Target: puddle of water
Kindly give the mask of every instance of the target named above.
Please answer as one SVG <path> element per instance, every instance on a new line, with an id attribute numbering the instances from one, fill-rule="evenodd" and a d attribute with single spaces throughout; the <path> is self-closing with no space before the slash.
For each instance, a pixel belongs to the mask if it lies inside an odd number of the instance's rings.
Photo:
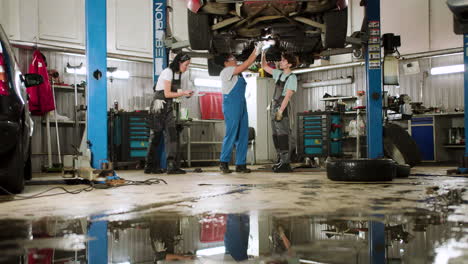
<path id="1" fill-rule="evenodd" d="M 33 259 L 52 262 L 85 263 L 105 263 L 92 258 L 94 252 L 109 263 L 152 263 L 156 260 L 162 261 L 156 263 L 170 263 L 169 259 L 185 259 L 183 263 L 236 263 L 236 259 L 251 263 L 370 263 L 370 245 L 376 241 L 382 243 L 383 263 L 448 263 L 448 259 L 456 263 L 465 263 L 468 259 L 468 222 L 460 222 L 448 221 L 448 214 L 421 210 L 411 214 L 376 216 L 316 216 L 282 217 L 270 213 L 230 214 L 183 216 L 172 214 L 147 215 L 125 220 L 111 220 L 113 217 L 101 216 L 95 220 L 86 218 L 69 220 L 49 218 L 36 221 L 22 221 L 6 220 L 1 222 L 0 243 L 0 262 L 20 263 L 27 258 L 31 264 Z M 381 225 L 381 229 L 371 231 L 372 223 Z M 380 232 L 381 236 L 376 238 L 373 234 Z M 378 252 L 380 247 L 376 247 L 372 253 Z"/>
<path id="2" fill-rule="evenodd" d="M 439 192 L 433 187 L 427 187 L 432 194 L 424 201 L 428 209 L 406 210 L 402 213 L 375 215 L 361 215 L 348 211 L 327 215 L 288 216 L 288 209 L 236 214 L 179 215 L 173 212 L 144 214 L 132 212 L 73 219 L 47 218 L 36 220 L 0 220 L 0 263 L 170 263 L 178 258 L 180 263 L 236 263 L 240 261 L 247 263 L 279 264 L 320 263 L 468 263 L 468 219 L 452 217 L 468 202 L 462 198 L 466 189 L 458 189 Z M 243 188 L 228 193 L 238 193 L 254 187 L 266 187 L 262 185 L 254 186 L 234 186 Z M 373 206 L 385 205 L 385 199 L 374 199 Z M 306 188 L 303 195 L 313 196 L 314 192 Z M 307 205 L 306 199 L 298 203 Z"/>

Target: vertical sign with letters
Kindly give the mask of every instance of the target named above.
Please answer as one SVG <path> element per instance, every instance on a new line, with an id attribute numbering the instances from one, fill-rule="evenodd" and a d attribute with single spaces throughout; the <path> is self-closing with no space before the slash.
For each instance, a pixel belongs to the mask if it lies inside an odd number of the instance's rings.
<path id="1" fill-rule="evenodd" d="M 167 5 L 166 0 L 153 0 L 153 44 L 154 48 L 153 55 L 153 63 L 154 83 L 156 83 L 160 74 L 163 69 L 167 67 L 167 52 L 164 44 L 166 29 L 166 24 L 167 22 L 166 17 Z"/>

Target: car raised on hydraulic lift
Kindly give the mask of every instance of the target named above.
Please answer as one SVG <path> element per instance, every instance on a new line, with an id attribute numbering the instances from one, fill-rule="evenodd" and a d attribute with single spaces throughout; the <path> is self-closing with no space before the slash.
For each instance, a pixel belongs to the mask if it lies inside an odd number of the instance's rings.
<path id="1" fill-rule="evenodd" d="M 209 50 L 211 54 L 232 53 L 238 56 L 239 61 L 246 59 L 250 53 L 256 41 L 264 41 L 272 45 L 267 54 L 267 60 L 279 60 L 282 51 L 292 52 L 298 56 L 301 64 L 311 64 L 321 51 L 331 48 L 344 48 L 346 40 L 347 28 L 347 0 L 187 0 L 188 12 L 188 30 L 191 49 L 196 50 Z M 211 59 L 207 62 L 211 76 L 216 73 Z"/>
<path id="2" fill-rule="evenodd" d="M 43 80 L 42 76 L 37 74 L 22 74 L 16 60 L 8 39 L 1 25 L 0 26 L 0 188 L 0 193 L 7 191 L 13 193 L 19 193 L 23 190 L 25 179 L 31 179 L 32 175 L 31 156 L 31 139 L 33 131 L 33 124 L 28 107 L 28 99 L 26 91 L 26 87 L 35 86 L 41 84 Z"/>

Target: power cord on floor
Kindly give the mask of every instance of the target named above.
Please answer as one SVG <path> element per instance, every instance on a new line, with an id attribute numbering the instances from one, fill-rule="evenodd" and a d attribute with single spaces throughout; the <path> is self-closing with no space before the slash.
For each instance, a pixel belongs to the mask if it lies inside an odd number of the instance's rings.
<path id="1" fill-rule="evenodd" d="M 165 180 L 157 178 L 152 178 L 142 181 L 134 181 L 122 179 L 120 178 L 121 184 L 96 183 L 91 182 L 88 187 L 83 188 L 75 190 L 69 190 L 63 187 L 54 187 L 30 196 L 20 195 L 12 193 L 0 186 L 0 191 L 1 191 L 9 195 L 9 197 L 5 199 L 0 198 L 0 202 L 16 201 L 21 200 L 25 200 L 39 198 L 55 196 L 66 194 L 78 194 L 84 192 L 90 192 L 96 189 L 110 189 L 118 187 L 137 185 L 150 185 L 163 183 L 167 185 L 167 183 Z M 59 190 L 63 190 L 63 192 L 51 194 L 44 194 L 57 189 Z"/>

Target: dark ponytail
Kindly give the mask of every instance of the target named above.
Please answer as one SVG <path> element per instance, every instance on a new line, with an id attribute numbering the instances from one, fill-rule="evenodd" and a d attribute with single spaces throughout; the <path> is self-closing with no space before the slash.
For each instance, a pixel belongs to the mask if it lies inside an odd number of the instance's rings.
<path id="1" fill-rule="evenodd" d="M 180 53 L 178 54 L 177 54 L 173 61 L 169 64 L 169 68 L 174 72 L 172 73 L 179 73 L 180 69 L 179 67 L 181 63 L 182 63 L 191 59 L 189 55 L 185 53 Z"/>

